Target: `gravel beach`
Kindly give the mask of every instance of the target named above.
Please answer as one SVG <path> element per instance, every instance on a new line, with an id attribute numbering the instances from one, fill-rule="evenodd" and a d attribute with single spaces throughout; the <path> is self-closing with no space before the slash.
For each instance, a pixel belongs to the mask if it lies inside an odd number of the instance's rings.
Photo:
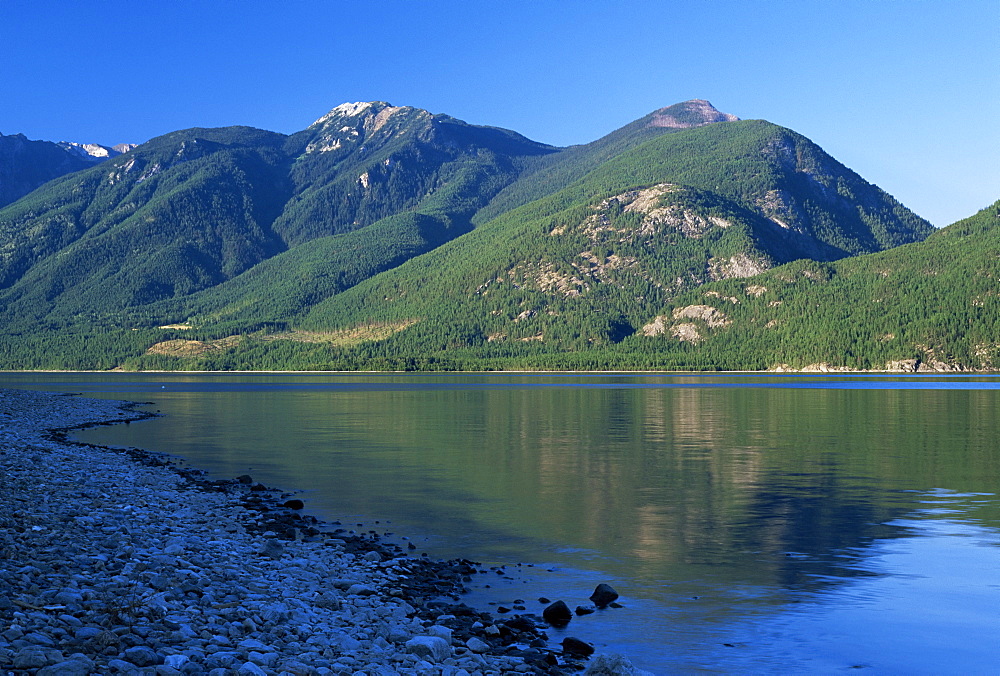
<path id="1" fill-rule="evenodd" d="M 246 476 L 217 482 L 168 458 L 136 449 L 109 449 L 67 441 L 67 432 L 75 428 L 139 420 L 150 415 L 119 402 L 32 391 L 0 390 L 0 672 L 7 674 L 305 675 L 310 674 L 563 674 L 584 671 L 592 674 L 639 673 L 618 657 L 590 659 L 563 648 L 549 646 L 540 621 L 532 616 L 494 617 L 460 603 L 463 584 L 485 571 L 471 561 L 436 561 L 412 555 L 393 544 L 309 517 L 293 499 Z"/>

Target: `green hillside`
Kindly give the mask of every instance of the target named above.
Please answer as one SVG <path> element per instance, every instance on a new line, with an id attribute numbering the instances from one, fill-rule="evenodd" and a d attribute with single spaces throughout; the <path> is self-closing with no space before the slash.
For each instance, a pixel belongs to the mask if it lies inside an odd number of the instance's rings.
<path id="1" fill-rule="evenodd" d="M 472 126 L 450 117 L 381 102 L 343 104 L 291 137 L 243 127 L 186 130 L 165 135 L 92 169 L 65 176 L 0 210 L 0 306 L 5 318 L 0 340 L 0 364 L 8 368 L 416 369 L 420 368 L 759 368 L 799 362 L 800 352 L 774 358 L 755 346 L 773 338 L 781 318 L 764 329 L 736 319 L 755 306 L 751 280 L 772 278 L 773 270 L 798 270 L 809 279 L 837 279 L 838 260 L 923 240 L 932 226 L 793 131 L 759 120 L 740 121 L 702 101 L 689 101 L 653 113 L 591 144 L 558 150 L 502 129 Z"/>

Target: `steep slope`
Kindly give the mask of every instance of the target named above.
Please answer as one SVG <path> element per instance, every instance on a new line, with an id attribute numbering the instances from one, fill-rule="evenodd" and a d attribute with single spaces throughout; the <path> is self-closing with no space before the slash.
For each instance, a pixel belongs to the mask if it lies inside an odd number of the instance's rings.
<path id="1" fill-rule="evenodd" d="M 775 269 L 745 282 L 730 281 L 711 285 L 679 298 L 660 315 L 661 335 L 648 341 L 659 349 L 675 351 L 682 334 L 677 327 L 686 323 L 688 336 L 699 335 L 690 346 L 701 360 L 729 368 L 775 368 L 927 370 L 994 370 L 1000 367 L 1000 265 L 1000 201 L 975 215 L 932 234 L 925 241 L 866 256 L 841 260 L 831 264 L 799 263 Z M 712 328 L 699 321 L 683 317 L 685 306 L 707 306 L 725 321 Z"/>
<path id="2" fill-rule="evenodd" d="M 304 326 L 316 329 L 372 320 L 395 321 L 410 317 L 438 317 L 441 332 L 458 317 L 444 318 L 445 308 L 456 307 L 461 323 L 475 325 L 482 340 L 504 332 L 498 319 L 518 307 L 536 317 L 560 317 L 542 322 L 554 329 L 567 322 L 597 322 L 591 335 L 572 329 L 579 342 L 608 340 L 636 329 L 643 313 L 688 289 L 719 278 L 749 276 L 797 258 L 834 259 L 920 239 L 930 231 L 930 226 L 845 168 L 801 136 L 767 123 L 748 121 L 705 126 L 657 138 L 613 158 L 570 187 L 495 219 L 450 245 L 316 307 L 304 321 Z M 471 309 L 485 294 L 496 307 Z M 790 164 L 788 156 L 800 158 L 800 165 Z M 618 328 L 601 329 L 616 321 Z"/>
<path id="3" fill-rule="evenodd" d="M 0 212 L 0 290 L 0 301 L 12 322 L 35 322 L 42 318 L 59 326 L 78 321 L 117 324 L 158 313 L 174 314 L 184 305 L 174 302 L 145 311 L 141 307 L 214 287 L 278 253 L 321 238 L 340 237 L 279 261 L 282 278 L 308 277 L 314 281 L 301 298 L 313 302 L 454 237 L 471 228 L 470 217 L 502 187 L 516 178 L 522 158 L 554 151 L 506 130 L 473 126 L 446 116 L 375 102 L 339 106 L 302 132 L 291 137 L 246 128 L 194 129 L 162 136 L 105 166 L 50 184 Z M 225 288 L 192 307 L 222 309 L 233 300 Z M 353 234 L 388 217 L 376 234 Z M 253 278 L 232 292 L 252 292 Z M 323 274 L 312 273 L 329 250 Z M 347 253 L 364 247 L 368 258 Z M 266 273 L 254 278 L 270 286 Z M 275 296 L 263 289 L 253 297 Z M 410 218 L 391 218 L 412 211 Z"/>
<path id="4" fill-rule="evenodd" d="M 555 149 L 506 130 L 471 125 L 452 118 L 409 107 L 396 107 L 384 102 L 341 104 L 304 131 L 290 137 L 286 149 L 296 157 L 291 174 L 295 189 L 295 197 L 273 227 L 290 245 L 363 227 L 392 214 L 416 208 L 447 220 L 449 225 L 463 231 L 471 228 L 470 219 L 494 194 L 517 177 L 525 158 L 553 153 Z"/>
<path id="5" fill-rule="evenodd" d="M 504 189 L 476 217 L 476 223 L 483 223 L 503 213 L 562 189 L 578 180 L 607 160 L 663 134 L 723 122 L 737 121 L 739 117 L 718 111 L 707 100 L 695 99 L 656 110 L 595 141 L 582 145 L 565 148 L 560 153 L 540 157 L 528 165 L 519 180 Z"/>
<path id="6" fill-rule="evenodd" d="M 168 134 L 92 169 L 58 179 L 0 211 L 0 304 L 7 332 L 0 351 L 9 366 L 84 366 L 108 361 L 98 344 L 131 367 L 177 368 L 200 364 L 216 368 L 395 367 L 417 364 L 584 365 L 611 355 L 625 365 L 703 354 L 730 321 L 716 304 L 687 302 L 678 309 L 690 341 L 673 339 L 673 303 L 707 284 L 753 276 L 800 258 L 829 261 L 921 240 L 932 227 L 794 132 L 760 120 L 738 121 L 699 100 L 656 111 L 588 146 L 557 150 L 505 130 L 470 125 L 449 117 L 380 102 L 343 104 L 292 137 L 248 128 L 196 129 Z"/>
<path id="7" fill-rule="evenodd" d="M 34 190 L 49 181 L 69 173 L 84 169 L 93 165 L 89 155 L 85 156 L 75 152 L 69 152 L 58 144 L 45 141 L 30 141 L 23 134 L 6 135 L 0 134 L 0 207 L 6 206 Z"/>
<path id="8" fill-rule="evenodd" d="M 33 321 L 47 314 L 57 323 L 114 313 L 117 309 L 196 291 L 233 276 L 284 248 L 269 228 L 290 193 L 284 155 L 280 152 L 285 136 L 246 128 L 231 128 L 220 130 L 194 129 L 169 134 L 144 144 L 141 148 L 86 171 L 62 177 L 0 211 L 0 287 L 8 321 Z"/>

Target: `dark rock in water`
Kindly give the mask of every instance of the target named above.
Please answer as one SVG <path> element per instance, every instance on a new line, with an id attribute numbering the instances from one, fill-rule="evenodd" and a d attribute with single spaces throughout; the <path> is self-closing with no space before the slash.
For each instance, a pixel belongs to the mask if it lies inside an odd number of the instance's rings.
<path id="1" fill-rule="evenodd" d="M 587 657 L 594 653 L 594 647 L 591 645 L 579 639 L 572 637 L 565 637 L 562 642 L 562 647 L 565 654 Z"/>
<path id="2" fill-rule="evenodd" d="M 291 499 L 286 501 L 281 505 L 284 507 L 295 510 L 300 510 L 304 508 L 304 502 L 299 499 Z"/>
<path id="3" fill-rule="evenodd" d="M 596 610 L 595 606 L 590 605 L 586 606 L 577 606 L 575 610 L 575 614 L 579 616 L 591 614 L 597 611 Z"/>
<path id="4" fill-rule="evenodd" d="M 236 482 L 241 484 L 248 485 L 253 484 L 253 480 L 251 476 L 244 474 L 246 475 L 241 475 L 235 478 Z"/>
<path id="5" fill-rule="evenodd" d="M 619 594 L 609 585 L 602 583 L 596 587 L 594 592 L 589 598 L 597 607 L 602 608 L 607 606 L 619 598 Z"/>
<path id="6" fill-rule="evenodd" d="M 611 602 L 608 607 L 612 608 L 616 608 L 616 609 L 625 607 L 621 604 L 616 602 Z"/>
<path id="7" fill-rule="evenodd" d="M 546 597 L 538 597 L 538 602 L 543 604 L 547 604 L 552 603 L 550 599 Z"/>
<path id="8" fill-rule="evenodd" d="M 543 616 L 544 620 L 553 626 L 559 627 L 567 625 L 572 618 L 572 614 L 569 608 L 563 601 L 559 600 L 546 607 L 543 611 Z"/>

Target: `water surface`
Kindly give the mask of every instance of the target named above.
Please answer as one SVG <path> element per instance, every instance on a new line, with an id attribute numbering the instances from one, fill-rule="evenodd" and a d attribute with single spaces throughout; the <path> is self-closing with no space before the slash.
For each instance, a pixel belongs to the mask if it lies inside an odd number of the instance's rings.
<path id="1" fill-rule="evenodd" d="M 142 447 L 177 455 L 221 478 L 249 472 L 261 481 L 299 491 L 311 512 L 361 529 L 405 535 L 433 556 L 468 558 L 507 568 L 478 582 L 470 600 L 482 604 L 521 600 L 538 613 L 540 595 L 583 605 L 597 582 L 611 582 L 626 607 L 575 619 L 563 632 L 630 656 L 637 665 L 656 673 L 755 672 L 989 673 L 998 664 L 1000 608 L 1000 465 L 997 378 L 988 376 L 489 374 L 438 375 L 4 374 L 0 384 L 151 402 L 165 416 L 142 424 L 90 430 L 78 436 L 86 441 Z"/>

